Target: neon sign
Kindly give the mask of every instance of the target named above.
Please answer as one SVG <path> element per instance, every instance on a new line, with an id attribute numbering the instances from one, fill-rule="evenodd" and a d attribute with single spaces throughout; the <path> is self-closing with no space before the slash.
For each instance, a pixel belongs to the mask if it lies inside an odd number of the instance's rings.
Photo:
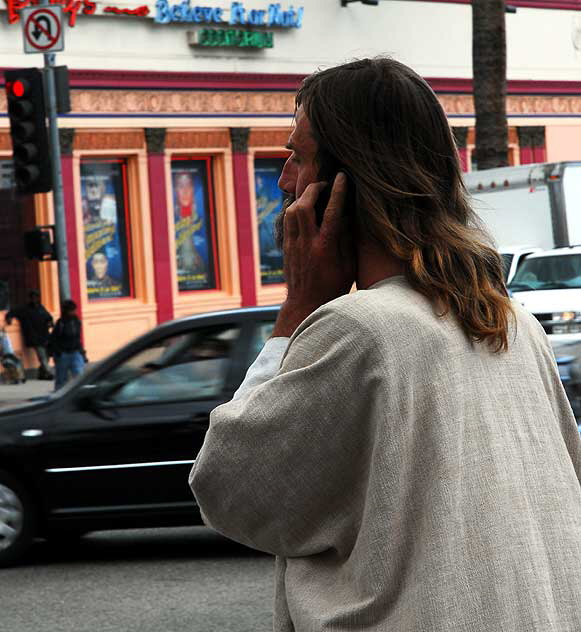
<path id="1" fill-rule="evenodd" d="M 145 5 L 133 9 L 123 8 L 121 9 L 117 7 L 112 6 L 108 6 L 103 9 L 103 13 L 111 13 L 119 15 L 123 14 L 126 15 L 131 15 L 135 16 L 146 17 L 150 12 L 149 8 Z"/>
<path id="2" fill-rule="evenodd" d="M 280 3 L 270 3 L 266 9 L 247 9 L 242 2 L 236 1 L 231 2 L 229 9 L 219 7 L 191 6 L 191 0 L 183 0 L 178 4 L 170 4 L 169 0 L 157 0 L 154 21 L 160 24 L 166 24 L 175 22 L 204 24 L 213 26 L 217 25 L 292 28 L 301 28 L 304 14 L 304 7 L 295 9 L 292 5 L 287 9 L 282 9 Z M 97 11 L 97 2 L 92 0 L 50 0 L 50 5 L 62 5 L 64 13 L 69 15 L 69 26 L 75 27 L 78 15 L 94 15 Z M 39 5 L 39 0 L 5 0 L 7 8 L 9 25 L 18 22 L 21 10 L 29 6 Z M 144 5 L 133 8 L 120 8 L 112 5 L 103 7 L 100 12 L 107 14 L 147 17 L 150 13 L 148 6 Z M 229 11 L 229 16 L 224 15 Z"/>
<path id="3" fill-rule="evenodd" d="M 68 21 L 70 27 L 75 27 L 78 15 L 94 15 L 97 10 L 97 4 L 91 0 L 50 0 L 50 5 L 61 5 L 64 13 L 69 15 Z M 17 23 L 20 19 L 20 11 L 29 6 L 35 6 L 39 5 L 39 0 L 6 0 L 9 24 Z M 119 8 L 112 6 L 107 6 L 103 9 L 103 13 L 122 14 L 144 17 L 150 13 L 149 8 L 145 5 L 133 9 Z"/>
<path id="4" fill-rule="evenodd" d="M 86 15 L 91 15 L 95 13 L 97 8 L 96 3 L 89 0 L 50 0 L 50 5 L 62 5 L 64 14 L 69 14 L 69 26 L 75 26 L 77 17 L 79 13 Z M 20 11 L 29 6 L 34 6 L 39 4 L 38 0 L 6 0 L 8 15 L 8 22 L 11 24 L 20 20 Z"/>
<path id="5" fill-rule="evenodd" d="M 286 11 L 282 9 L 280 3 L 271 3 L 266 10 L 253 9 L 249 10 L 245 8 L 242 2 L 231 2 L 229 20 L 224 17 L 224 9 L 215 7 L 191 6 L 190 0 L 184 0 L 178 4 L 170 5 L 169 0 L 157 0 L 154 21 L 160 24 L 166 24 L 175 22 L 198 23 L 216 25 L 228 24 L 232 26 L 257 26 L 291 28 L 301 28 L 305 8 L 295 8 L 291 5 Z"/>
<path id="6" fill-rule="evenodd" d="M 240 29 L 222 29 L 204 28 L 188 34 L 188 40 L 190 45 L 208 47 L 233 47 L 262 49 L 267 48 L 272 48 L 274 44 L 273 32 L 256 31 L 252 31 Z"/>

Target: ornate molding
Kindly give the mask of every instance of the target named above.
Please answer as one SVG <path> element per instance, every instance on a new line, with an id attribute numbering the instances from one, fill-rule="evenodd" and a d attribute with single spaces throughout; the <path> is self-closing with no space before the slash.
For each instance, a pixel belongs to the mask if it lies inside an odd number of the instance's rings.
<path id="1" fill-rule="evenodd" d="M 79 113 L 168 113 L 192 114 L 205 113 L 262 113 L 287 114 L 291 117 L 294 112 L 294 95 L 290 93 L 276 92 L 212 91 L 169 91 L 147 90 L 71 90 L 72 111 Z"/>
<path id="2" fill-rule="evenodd" d="M 233 152 L 240 153 L 248 153 L 248 144 L 250 132 L 250 129 L 246 127 L 237 127 L 235 128 L 230 128 L 230 135 L 232 146 Z"/>
<path id="3" fill-rule="evenodd" d="M 167 130 L 164 128 L 145 128 L 144 130 L 147 149 L 148 153 L 153 154 L 163 154 L 165 149 L 166 134 Z"/>
<path id="4" fill-rule="evenodd" d="M 250 133 L 249 142 L 249 146 L 254 148 L 257 147 L 277 147 L 284 148 L 289 139 L 290 129 L 253 129 Z"/>
<path id="5" fill-rule="evenodd" d="M 201 148 L 225 148 L 229 147 L 230 140 L 228 130 L 191 131 L 168 130 L 166 141 L 166 148 L 173 149 L 189 149 L 189 150 Z"/>
<path id="6" fill-rule="evenodd" d="M 75 129 L 71 128 L 59 128 L 59 140 L 61 152 L 62 156 L 68 156 L 72 155 L 74 145 Z"/>
<path id="7" fill-rule="evenodd" d="M 459 149 L 463 149 L 466 148 L 467 144 L 468 131 L 469 127 L 460 127 L 454 126 L 450 129 L 452 129 L 453 134 L 456 144 Z"/>
<path id="8" fill-rule="evenodd" d="M 260 91 L 236 90 L 176 90 L 138 89 L 90 89 L 79 88 L 71 90 L 72 112 L 80 114 L 192 114 L 241 114 L 288 115 L 289 119 L 294 115 L 295 98 L 293 92 L 268 90 Z M 529 95 L 513 94 L 507 96 L 507 114 L 512 117 L 529 114 L 544 115 L 581 116 L 581 94 L 545 95 Z M 437 96 L 448 115 L 475 115 L 472 94 L 451 94 L 441 93 Z M 6 97 L 4 91 L 0 91 L 0 111 L 6 112 Z M 259 146 L 272 140 L 262 140 L 256 135 L 256 142 L 252 141 L 250 146 Z M 270 131 L 264 130 L 263 139 L 267 138 Z M 275 142 L 266 146 L 278 146 L 281 142 Z"/>
<path id="9" fill-rule="evenodd" d="M 508 95 L 507 100 L 507 116 L 518 116 L 524 114 L 552 115 L 557 114 L 565 116 L 569 114 L 577 116 L 581 114 L 581 96 L 541 96 L 519 95 Z M 474 115 L 474 107 L 472 95 L 449 95 L 441 94 L 437 96 L 448 115 Z"/>
<path id="10" fill-rule="evenodd" d="M 291 117 L 294 113 L 294 94 L 290 92 L 261 91 L 257 92 L 235 91 L 200 91 L 118 90 L 98 89 L 94 90 L 72 89 L 71 94 L 73 112 L 80 113 L 193 113 L 220 113 L 287 114 Z M 507 95 L 507 113 L 512 116 L 523 114 L 570 114 L 577 115 L 581 114 L 581 95 L 540 96 L 528 95 Z M 439 94 L 438 97 L 447 114 L 474 115 L 473 98 L 471 94 Z M 4 93 L 0 93 L 0 111 L 6 111 L 6 102 Z"/>
<path id="11" fill-rule="evenodd" d="M 79 150 L 106 149 L 116 150 L 133 149 L 142 149 L 144 145 L 144 133 L 140 130 L 138 131 L 106 132 L 86 132 L 80 131 L 75 135 L 74 144 L 74 149 Z"/>
<path id="12" fill-rule="evenodd" d="M 522 148 L 545 148 L 545 126 L 519 126 L 517 130 L 519 145 Z"/>
<path id="13" fill-rule="evenodd" d="M 71 93 L 73 113 L 106 113 L 205 114 L 286 114 L 291 118 L 294 113 L 294 94 L 290 92 L 260 91 L 206 91 L 196 90 L 176 91 L 142 90 L 74 89 Z M 508 95 L 507 100 L 507 113 L 511 116 L 517 116 L 521 114 L 541 114 L 581 115 L 581 95 L 542 96 L 526 95 Z M 439 94 L 438 98 L 448 115 L 475 115 L 472 94 Z M 6 109 L 5 96 L 0 93 L 0 110 Z"/>

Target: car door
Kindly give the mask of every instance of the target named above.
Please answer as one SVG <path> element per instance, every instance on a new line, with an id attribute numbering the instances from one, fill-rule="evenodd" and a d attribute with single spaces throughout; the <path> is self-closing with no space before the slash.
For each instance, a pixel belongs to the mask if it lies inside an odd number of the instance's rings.
<path id="1" fill-rule="evenodd" d="M 64 516 L 87 515 L 125 516 L 135 514 L 162 514 L 193 511 L 194 503 L 187 479 L 207 429 L 211 410 L 230 398 L 239 380 L 240 357 L 244 349 L 241 323 L 234 321 L 217 325 L 210 325 L 166 335 L 151 341 L 98 378 L 92 386 L 101 397 L 83 410 L 71 410 L 57 421 L 46 443 L 44 458 L 45 465 L 44 490 L 53 514 Z"/>

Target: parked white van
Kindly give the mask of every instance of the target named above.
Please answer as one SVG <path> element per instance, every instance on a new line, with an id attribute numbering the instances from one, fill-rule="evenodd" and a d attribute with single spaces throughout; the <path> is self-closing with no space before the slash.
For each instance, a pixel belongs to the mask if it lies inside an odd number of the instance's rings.
<path id="1" fill-rule="evenodd" d="M 526 307 L 540 322 L 553 343 L 557 343 L 581 340 L 581 245 L 564 248 L 554 249 L 531 254 L 526 258 L 508 286 L 513 297 Z"/>

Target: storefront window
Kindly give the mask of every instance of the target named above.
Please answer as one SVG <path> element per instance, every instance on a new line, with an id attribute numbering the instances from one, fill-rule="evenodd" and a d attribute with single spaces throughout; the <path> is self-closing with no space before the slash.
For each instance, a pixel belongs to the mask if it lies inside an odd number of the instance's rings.
<path id="1" fill-rule="evenodd" d="M 282 252 L 276 245 L 274 228 L 276 218 L 281 209 L 283 201 L 283 195 L 278 186 L 278 180 L 286 158 L 256 158 L 254 165 L 256 197 L 258 233 L 260 256 L 260 268 L 261 282 L 264 285 L 284 283 Z"/>
<path id="2" fill-rule="evenodd" d="M 217 267 L 215 218 L 211 174 L 212 170 L 211 158 L 197 158 L 184 157 L 172 159 L 171 169 L 174 217 L 178 290 L 185 291 L 217 289 L 219 277 Z"/>
<path id="3" fill-rule="evenodd" d="M 89 300 L 125 297 L 132 295 L 132 281 L 127 194 L 127 165 L 125 159 L 92 159 L 81 161 L 81 188 L 87 285 L 87 293 Z"/>

